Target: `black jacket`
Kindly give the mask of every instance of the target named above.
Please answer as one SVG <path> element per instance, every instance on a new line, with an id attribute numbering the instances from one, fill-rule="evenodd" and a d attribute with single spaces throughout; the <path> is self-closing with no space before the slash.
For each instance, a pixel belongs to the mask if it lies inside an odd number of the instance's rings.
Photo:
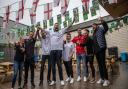
<path id="1" fill-rule="evenodd" d="M 25 46 L 15 45 L 15 53 L 14 60 L 18 62 L 23 62 L 24 60 L 24 53 L 21 48 L 25 48 L 23 47 Z"/>

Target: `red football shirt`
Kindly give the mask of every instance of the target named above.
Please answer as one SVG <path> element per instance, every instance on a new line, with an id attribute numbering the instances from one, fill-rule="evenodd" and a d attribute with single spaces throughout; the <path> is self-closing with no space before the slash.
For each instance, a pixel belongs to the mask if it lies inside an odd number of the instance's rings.
<path id="1" fill-rule="evenodd" d="M 77 54 L 81 54 L 86 53 L 84 46 L 83 45 L 82 47 L 83 43 L 84 45 L 87 39 L 87 35 L 79 35 L 81 36 L 77 36 L 73 38 L 72 42 L 75 43 L 76 43 L 76 52 Z"/>

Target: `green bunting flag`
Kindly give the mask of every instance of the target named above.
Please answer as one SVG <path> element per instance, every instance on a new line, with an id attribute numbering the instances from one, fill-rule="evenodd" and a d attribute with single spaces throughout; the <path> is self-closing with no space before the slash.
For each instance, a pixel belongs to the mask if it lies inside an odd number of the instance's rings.
<path id="1" fill-rule="evenodd" d="M 91 8 L 90 6 L 91 16 L 95 16 L 96 15 L 96 11 L 94 7 L 92 6 Z"/>
<path id="2" fill-rule="evenodd" d="M 59 25 L 62 23 L 61 16 L 61 14 L 60 14 L 58 15 L 57 16 L 57 21 Z"/>
<path id="3" fill-rule="evenodd" d="M 128 16 L 125 16 L 123 19 L 124 24 L 128 25 Z"/>
<path id="4" fill-rule="evenodd" d="M 99 10 L 99 5 L 98 0 L 92 0 L 92 4 L 95 9 L 95 10 Z"/>
<path id="5" fill-rule="evenodd" d="M 53 16 L 49 21 L 49 26 L 53 26 Z"/>
<path id="6" fill-rule="evenodd" d="M 74 8 L 73 10 L 73 14 L 75 19 L 75 23 L 79 22 L 79 13 L 78 8 Z"/>
<path id="7" fill-rule="evenodd" d="M 87 20 L 88 18 L 88 12 L 86 11 L 85 10 L 83 6 L 82 5 L 83 11 L 83 16 L 84 20 Z"/>
<path id="8" fill-rule="evenodd" d="M 35 26 L 33 24 L 31 27 L 31 31 L 34 32 L 35 30 Z"/>
<path id="9" fill-rule="evenodd" d="M 72 22 L 72 18 L 69 18 L 68 23 L 68 27 Z"/>
<path id="10" fill-rule="evenodd" d="M 69 12 L 68 10 L 65 14 L 65 21 L 68 21 L 69 19 Z"/>
<path id="11" fill-rule="evenodd" d="M 47 27 L 47 20 L 43 20 L 43 28 L 46 29 Z"/>
<path id="12" fill-rule="evenodd" d="M 67 21 L 64 21 L 63 24 L 64 28 L 67 27 Z"/>

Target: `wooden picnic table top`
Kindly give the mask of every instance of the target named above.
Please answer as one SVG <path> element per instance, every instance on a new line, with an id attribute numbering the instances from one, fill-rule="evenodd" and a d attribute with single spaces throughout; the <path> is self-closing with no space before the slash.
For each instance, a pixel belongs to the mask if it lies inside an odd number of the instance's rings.
<path id="1" fill-rule="evenodd" d="M 0 63 L 1 66 L 12 66 L 14 64 L 11 62 L 4 62 Z"/>
<path id="2" fill-rule="evenodd" d="M 5 70 L 0 69 L 0 73 L 5 73 Z"/>

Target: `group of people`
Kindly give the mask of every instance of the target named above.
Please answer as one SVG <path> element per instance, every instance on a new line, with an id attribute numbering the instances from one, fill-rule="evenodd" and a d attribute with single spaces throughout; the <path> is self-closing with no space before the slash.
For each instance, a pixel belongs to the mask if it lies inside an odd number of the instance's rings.
<path id="1" fill-rule="evenodd" d="M 58 67 L 59 76 L 61 85 L 65 85 L 64 78 L 63 80 L 62 61 L 63 61 L 67 75 L 67 77 L 66 81 L 72 83 L 74 82 L 73 70 L 72 63 L 73 55 L 76 54 L 77 68 L 77 81 L 81 81 L 82 77 L 81 68 L 81 62 L 82 60 L 83 68 L 83 80 L 84 82 L 88 81 L 89 76 L 90 74 L 88 68 L 88 64 L 90 65 L 92 78 L 89 82 L 91 83 L 95 83 L 95 69 L 93 63 L 94 57 L 95 55 L 99 66 L 100 78 L 97 82 L 99 84 L 103 84 L 103 86 L 108 86 L 110 82 L 108 80 L 108 76 L 105 61 L 105 52 L 107 47 L 106 44 L 105 34 L 108 30 L 108 26 L 106 22 L 101 18 L 99 20 L 101 21 L 102 27 L 95 23 L 91 24 L 94 30 L 93 36 L 89 36 L 89 30 L 85 29 L 79 29 L 77 30 L 78 34 L 77 36 L 72 39 L 71 38 L 71 34 L 67 30 L 71 27 L 75 20 L 75 17 L 73 21 L 68 27 L 60 30 L 59 29 L 58 23 L 55 23 L 54 26 L 53 31 L 49 31 L 38 26 L 37 29 L 36 33 L 34 36 L 34 32 L 30 32 L 28 37 L 24 39 L 21 38 L 18 43 L 17 41 L 15 44 L 15 51 L 16 49 L 14 60 L 14 74 L 12 82 L 12 89 L 14 89 L 15 84 L 17 76 L 19 73 L 19 78 L 18 82 L 19 88 L 22 88 L 21 83 L 23 67 L 24 65 L 24 81 L 23 88 L 27 86 L 28 80 L 28 75 L 29 69 L 30 67 L 31 75 L 31 84 L 34 88 L 35 87 L 34 78 L 34 70 L 35 66 L 34 55 L 34 48 L 37 37 L 41 41 L 42 51 L 42 57 L 40 73 L 40 79 L 39 86 L 43 85 L 44 75 L 44 70 L 45 62 L 48 58 L 48 66 L 47 83 L 51 86 L 55 84 L 56 82 L 56 63 Z M 63 39 L 63 37 L 66 32 L 66 40 Z M 51 77 L 51 71 L 52 73 L 52 80 Z M 82 34 L 82 30 L 85 32 Z"/>

